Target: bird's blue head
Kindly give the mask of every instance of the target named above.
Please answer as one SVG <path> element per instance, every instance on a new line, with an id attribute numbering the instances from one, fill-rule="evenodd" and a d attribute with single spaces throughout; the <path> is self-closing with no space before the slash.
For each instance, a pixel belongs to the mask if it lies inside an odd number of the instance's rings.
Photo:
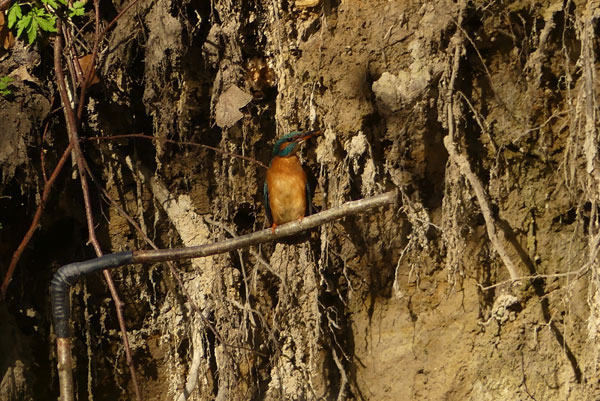
<path id="1" fill-rule="evenodd" d="M 312 131 L 303 133 L 299 131 L 295 131 L 285 135 L 276 142 L 273 149 L 273 157 L 277 156 L 282 157 L 286 157 L 294 154 L 297 150 L 299 144 L 312 137 L 320 134 L 322 131 Z"/>

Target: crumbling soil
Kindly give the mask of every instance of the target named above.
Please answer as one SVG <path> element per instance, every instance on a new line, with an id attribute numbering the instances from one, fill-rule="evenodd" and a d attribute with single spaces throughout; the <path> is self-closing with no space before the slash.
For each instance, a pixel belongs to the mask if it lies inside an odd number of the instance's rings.
<path id="1" fill-rule="evenodd" d="M 120 18 L 101 45 L 97 85 L 91 88 L 81 127 L 82 149 L 94 177 L 114 203 L 90 184 L 96 229 L 104 253 L 151 247 L 115 205 L 119 205 L 160 248 L 191 246 L 247 234 L 268 226 L 262 202 L 264 166 L 190 143 L 210 146 L 268 164 L 275 139 L 292 130 L 322 129 L 322 135 L 306 143 L 301 156 L 311 184 L 316 212 L 393 189 L 398 191 L 399 204 L 329 223 L 294 239 L 173 265 L 186 289 L 182 289 L 167 264 L 126 266 L 113 272 L 123 306 L 137 377 L 144 400 L 263 400 L 600 400 L 597 371 L 600 316 L 598 246 L 598 117 L 600 8 L 592 2 L 476 2 L 338 1 L 210 2 L 141 1 Z M 89 244 L 79 177 L 64 170 L 57 180 L 36 234 L 24 253 L 0 311 L 0 399 L 12 400 L 57 399 L 58 383 L 48 290 L 49 280 L 60 265 L 96 257 Z M 36 209 L 48 173 L 69 143 L 62 114 L 56 112 L 50 42 L 27 48 L 19 41 L 0 61 L 0 78 L 25 65 L 33 80 L 17 80 L 10 96 L 0 97 L 0 231 L 1 279 Z M 78 399 L 135 399 L 113 302 L 99 274 L 76 283 L 71 296 L 76 392 Z M 103 25 L 125 4 L 101 3 Z M 136 133 L 152 137 L 117 139 L 112 136 Z"/>

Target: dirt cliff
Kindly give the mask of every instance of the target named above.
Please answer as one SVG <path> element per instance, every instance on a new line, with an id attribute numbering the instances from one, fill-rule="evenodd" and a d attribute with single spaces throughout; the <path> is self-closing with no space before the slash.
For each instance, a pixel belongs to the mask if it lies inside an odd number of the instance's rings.
<path id="1" fill-rule="evenodd" d="M 397 188 L 398 206 L 378 209 L 321 226 L 298 238 L 175 264 L 184 289 L 166 264 L 126 266 L 112 272 L 122 301 L 137 380 L 144 400 L 579 400 L 600 400 L 598 377 L 600 315 L 599 130 L 600 7 L 597 1 L 277 1 L 261 2 L 141 0 L 112 26 L 98 48 L 97 84 L 89 88 L 79 134 L 89 173 L 94 230 L 104 253 L 149 248 L 145 235 L 162 248 L 192 246 L 247 234 L 267 227 L 262 198 L 265 170 L 262 164 L 224 154 L 228 152 L 268 164 L 275 139 L 292 130 L 322 129 L 322 135 L 304 145 L 301 155 L 312 189 L 316 212 Z M 79 177 L 68 161 L 52 188 L 36 233 L 21 257 L 0 310 L 0 398 L 8 400 L 57 399 L 58 386 L 48 290 L 49 280 L 60 265 L 96 257 L 88 242 L 88 225 Z M 51 39 L 28 47 L 19 39 L 0 57 L 0 77 L 19 71 L 8 96 L 0 96 L 0 278 L 4 278 L 12 256 L 30 224 L 48 177 L 69 141 L 57 91 Z M 133 384 L 126 362 L 116 312 L 106 284 L 98 273 L 75 284 L 71 297 L 76 391 L 79 400 L 135 399 Z M 91 49 L 94 13 L 90 4 L 81 20 L 81 40 Z M 101 25 L 106 26 L 126 4 L 99 2 Z"/>

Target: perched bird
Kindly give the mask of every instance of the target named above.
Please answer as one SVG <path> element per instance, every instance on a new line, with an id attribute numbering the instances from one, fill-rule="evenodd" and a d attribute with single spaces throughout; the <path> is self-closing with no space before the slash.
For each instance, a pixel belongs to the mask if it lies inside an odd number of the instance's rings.
<path id="1" fill-rule="evenodd" d="M 273 156 L 268 168 L 264 188 L 264 194 L 267 216 L 272 222 L 272 232 L 279 225 L 295 220 L 301 219 L 307 214 L 311 214 L 311 196 L 305 173 L 296 154 L 301 143 L 314 136 L 319 135 L 322 131 L 312 131 L 304 133 L 296 131 L 285 135 L 275 143 L 273 150 Z"/>

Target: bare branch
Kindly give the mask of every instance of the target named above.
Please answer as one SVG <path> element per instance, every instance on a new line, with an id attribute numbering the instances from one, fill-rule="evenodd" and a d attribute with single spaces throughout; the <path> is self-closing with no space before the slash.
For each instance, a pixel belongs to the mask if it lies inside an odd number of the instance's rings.
<path id="1" fill-rule="evenodd" d="M 228 252 L 258 244 L 275 240 L 295 234 L 344 217 L 362 212 L 369 209 L 389 205 L 395 202 L 397 195 L 397 191 L 391 191 L 380 195 L 355 201 L 348 202 L 338 207 L 324 211 L 314 215 L 306 217 L 301 220 L 288 223 L 277 227 L 275 233 L 269 228 L 249 234 L 219 242 L 191 247 L 174 249 L 156 250 L 134 251 L 132 263 L 160 262 L 170 260 L 177 260 L 202 257 Z"/>
<path id="2" fill-rule="evenodd" d="M 73 147 L 71 143 L 70 143 L 64 152 L 49 179 L 45 184 L 42 197 L 29 228 L 13 255 L 0 290 L 0 298 L 4 299 L 13 274 L 17 264 L 22 254 L 37 228 L 44 208 L 50 193 L 50 190 L 53 184 L 69 156 Z"/>
<path id="3" fill-rule="evenodd" d="M 240 155 L 225 151 L 221 149 L 207 145 L 193 142 L 185 141 L 178 141 L 170 139 L 162 139 L 160 140 L 182 146 L 181 145 L 197 146 L 212 150 L 223 155 L 241 159 L 254 163 L 260 166 L 265 169 L 269 167 L 261 162 L 257 160 L 247 156 Z M 123 135 L 105 136 L 99 136 L 86 138 L 83 140 L 89 141 L 112 140 L 120 139 L 137 138 L 152 140 L 156 140 L 158 139 L 150 135 L 140 134 L 121 134 Z"/>

